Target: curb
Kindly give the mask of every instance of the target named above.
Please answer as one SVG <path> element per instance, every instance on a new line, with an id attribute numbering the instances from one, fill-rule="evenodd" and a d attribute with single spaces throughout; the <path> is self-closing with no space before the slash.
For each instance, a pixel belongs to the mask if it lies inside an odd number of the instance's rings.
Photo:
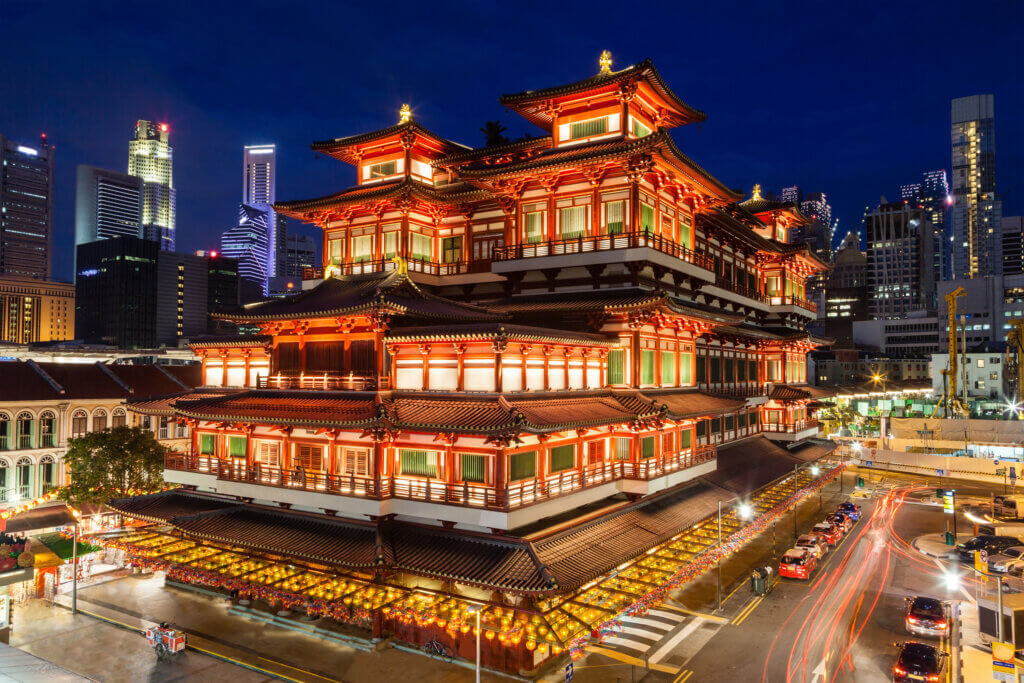
<path id="1" fill-rule="evenodd" d="M 951 559 L 952 552 L 954 552 L 952 548 L 944 554 L 937 554 L 924 549 L 919 544 L 920 537 L 918 537 L 913 540 L 912 545 L 918 552 L 929 557 L 946 560 Z"/>

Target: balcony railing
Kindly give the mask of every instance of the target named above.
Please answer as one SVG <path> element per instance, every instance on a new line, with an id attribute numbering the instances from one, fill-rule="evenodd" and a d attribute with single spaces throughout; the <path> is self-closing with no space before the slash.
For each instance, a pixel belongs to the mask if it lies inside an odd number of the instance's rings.
<path id="1" fill-rule="evenodd" d="M 304 374 L 296 375 L 282 375 L 259 376 L 257 380 L 257 388 L 270 389 L 340 390 L 350 390 L 354 391 L 373 390 L 379 388 L 384 389 L 388 388 L 388 379 L 383 377 L 380 383 L 376 376 L 363 376 L 351 374 L 332 374 L 328 373 Z"/>
<path id="2" fill-rule="evenodd" d="M 488 272 L 490 264 L 490 259 L 479 259 L 472 261 L 461 261 L 449 263 L 443 263 L 421 259 L 409 258 L 405 260 L 409 272 L 441 276 L 447 276 L 467 273 Z M 382 259 L 372 259 L 331 265 L 339 274 L 348 275 L 393 271 L 397 265 L 389 258 Z M 313 268 L 308 267 L 303 269 L 303 279 L 321 279 L 324 275 L 324 269 L 319 267 Z"/>
<path id="3" fill-rule="evenodd" d="M 740 398 L 746 398 L 762 396 L 767 396 L 768 392 L 768 387 L 764 385 L 748 384 L 742 384 L 738 385 L 729 383 L 700 383 L 698 386 L 699 390 L 706 393 L 724 396 Z"/>
<path id="4" fill-rule="evenodd" d="M 656 457 L 637 462 L 602 462 L 537 478 L 510 483 L 503 491 L 480 483 L 451 483 L 438 479 L 396 476 L 380 478 L 355 475 L 332 474 L 316 471 L 273 468 L 202 455 L 171 453 L 165 454 L 165 469 L 215 475 L 220 480 L 320 493 L 378 500 L 393 498 L 506 511 L 524 507 L 618 480 L 650 480 L 711 461 L 716 457 L 716 446 L 698 445 L 678 453 Z"/>
<path id="5" fill-rule="evenodd" d="M 762 303 L 768 303 L 769 297 L 756 289 L 750 289 L 744 286 L 735 283 L 723 277 L 719 276 L 714 284 L 716 286 Z"/>
<path id="6" fill-rule="evenodd" d="M 773 306 L 792 305 L 802 308 L 816 314 L 818 309 L 817 304 L 795 296 L 769 296 L 769 304 Z"/>
<path id="7" fill-rule="evenodd" d="M 819 428 L 819 421 L 812 419 L 808 419 L 786 424 L 768 423 L 762 425 L 762 432 L 785 433 L 798 433 L 807 430 Z"/>
<path id="8" fill-rule="evenodd" d="M 710 258 L 680 245 L 672 240 L 645 232 L 633 232 L 612 235 L 584 236 L 568 239 L 507 245 L 495 248 L 492 257 L 493 261 L 503 261 L 537 257 L 648 247 L 711 271 L 714 265 Z"/>

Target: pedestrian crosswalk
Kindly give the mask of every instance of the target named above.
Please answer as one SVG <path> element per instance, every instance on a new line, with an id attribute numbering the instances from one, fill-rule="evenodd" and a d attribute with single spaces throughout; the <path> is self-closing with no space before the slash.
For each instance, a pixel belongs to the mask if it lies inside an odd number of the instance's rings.
<path id="1" fill-rule="evenodd" d="M 602 647 L 654 664 L 668 656 L 676 645 L 692 634 L 706 622 L 704 618 L 679 611 L 666 609 L 652 609 L 642 615 L 620 617 L 618 627 L 613 635 L 603 640 Z"/>

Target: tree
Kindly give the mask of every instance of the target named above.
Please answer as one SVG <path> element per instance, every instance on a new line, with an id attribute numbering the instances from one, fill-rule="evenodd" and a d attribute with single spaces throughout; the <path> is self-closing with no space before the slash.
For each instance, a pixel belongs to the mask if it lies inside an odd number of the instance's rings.
<path id="1" fill-rule="evenodd" d="M 128 496 L 133 491 L 150 492 L 162 488 L 164 483 L 163 476 L 165 447 L 158 443 L 151 432 L 137 427 L 118 426 L 104 431 L 90 433 L 82 437 L 71 439 L 64 460 L 68 470 L 69 485 L 63 489 L 61 496 L 71 504 L 92 503 L 104 503 L 113 498 Z"/>
<path id="2" fill-rule="evenodd" d="M 503 134 L 508 129 L 497 120 L 486 121 L 484 126 L 479 130 L 485 135 L 485 146 L 489 147 L 508 144 L 510 141 L 508 137 Z"/>

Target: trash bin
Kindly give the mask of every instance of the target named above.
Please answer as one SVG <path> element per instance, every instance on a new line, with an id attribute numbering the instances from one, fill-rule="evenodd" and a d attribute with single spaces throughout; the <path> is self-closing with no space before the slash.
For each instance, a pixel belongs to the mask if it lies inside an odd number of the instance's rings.
<path id="1" fill-rule="evenodd" d="M 857 480 L 857 487 L 862 488 L 864 487 L 865 483 L 864 477 L 858 476 L 856 482 Z"/>
<path id="2" fill-rule="evenodd" d="M 947 546 L 951 546 L 955 545 L 955 537 L 953 532 L 947 530 L 945 533 L 945 543 Z"/>
<path id="3" fill-rule="evenodd" d="M 750 577 L 752 593 L 759 596 L 765 595 L 771 588 L 771 581 L 772 567 L 761 567 L 753 570 Z"/>

